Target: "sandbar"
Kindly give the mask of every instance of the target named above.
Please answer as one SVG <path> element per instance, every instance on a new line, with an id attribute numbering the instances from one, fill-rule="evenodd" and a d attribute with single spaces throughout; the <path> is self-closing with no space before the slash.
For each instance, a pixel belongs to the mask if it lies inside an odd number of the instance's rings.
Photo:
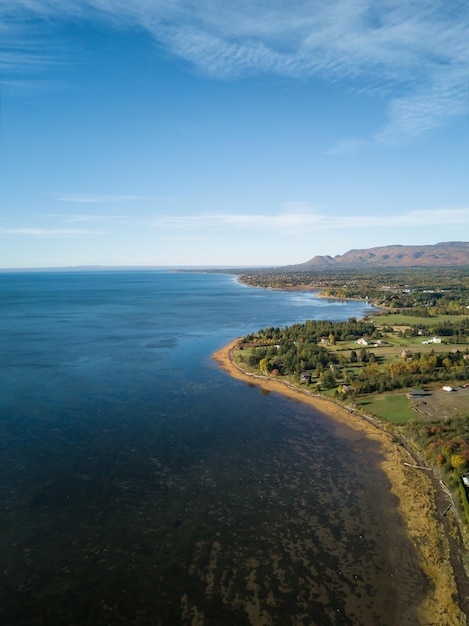
<path id="1" fill-rule="evenodd" d="M 455 553 L 453 533 L 448 531 L 448 521 L 443 515 L 441 493 L 438 493 L 438 482 L 432 472 L 419 469 L 413 455 L 392 433 L 386 431 L 366 416 L 354 413 L 326 398 L 311 394 L 278 380 L 245 372 L 232 361 L 232 350 L 239 344 L 238 338 L 212 355 L 213 359 L 233 377 L 301 402 L 308 404 L 335 420 L 342 422 L 380 444 L 383 457 L 382 467 L 392 486 L 392 493 L 399 499 L 399 511 L 404 523 L 408 539 L 415 548 L 420 567 L 431 583 L 419 608 L 419 624 L 438 626 L 459 626 L 468 624 L 466 615 L 461 608 L 461 598 L 467 594 L 468 584 L 460 556 Z M 399 546 L 395 546 L 395 553 L 391 558 L 400 559 Z"/>

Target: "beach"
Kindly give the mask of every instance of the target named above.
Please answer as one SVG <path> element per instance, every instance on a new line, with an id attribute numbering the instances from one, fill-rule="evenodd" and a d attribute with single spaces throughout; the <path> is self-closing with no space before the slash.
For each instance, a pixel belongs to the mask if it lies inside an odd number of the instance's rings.
<path id="1" fill-rule="evenodd" d="M 292 387 L 280 381 L 247 373 L 234 364 L 231 355 L 239 340 L 235 340 L 212 355 L 214 360 L 233 377 L 301 402 L 306 403 L 330 417 L 337 423 L 351 427 L 358 437 L 365 437 L 379 443 L 383 457 L 382 467 L 392 486 L 392 493 L 399 501 L 398 507 L 407 539 L 415 549 L 411 556 L 405 544 L 398 539 L 392 544 L 388 558 L 405 570 L 406 559 L 418 559 L 418 563 L 428 582 L 424 589 L 414 586 L 412 580 L 403 579 L 398 602 L 400 614 L 399 623 L 406 623 L 406 605 L 411 598 L 419 598 L 418 614 L 419 624 L 437 626 L 459 626 L 467 623 L 464 604 L 467 593 L 467 582 L 458 548 L 459 544 L 453 536 L 457 530 L 443 514 L 448 503 L 433 473 L 425 468 L 419 467 L 410 451 L 391 433 L 384 430 L 365 417 L 351 412 L 344 407 L 326 399 Z"/>

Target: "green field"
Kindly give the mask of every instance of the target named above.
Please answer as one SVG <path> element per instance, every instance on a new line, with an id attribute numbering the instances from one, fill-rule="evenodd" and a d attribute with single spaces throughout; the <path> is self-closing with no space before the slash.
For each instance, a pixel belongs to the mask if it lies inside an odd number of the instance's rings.
<path id="1" fill-rule="evenodd" d="M 382 418 L 391 423 L 398 424 L 405 424 L 416 415 L 414 410 L 410 406 L 409 401 L 403 393 L 397 394 L 386 394 L 378 396 L 372 396 L 356 401 L 357 406 L 367 412 Z"/>
<path id="2" fill-rule="evenodd" d="M 455 323 L 468 317 L 467 315 L 447 315 L 439 314 L 428 317 L 413 316 L 399 313 L 395 314 L 386 314 L 371 316 L 377 326 L 386 325 L 393 326 L 413 326 L 420 324 L 429 327 L 445 322 Z"/>

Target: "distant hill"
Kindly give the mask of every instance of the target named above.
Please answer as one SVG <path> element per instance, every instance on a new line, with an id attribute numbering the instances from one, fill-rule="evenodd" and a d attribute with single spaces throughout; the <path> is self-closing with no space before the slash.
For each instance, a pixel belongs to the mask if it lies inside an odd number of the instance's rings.
<path id="1" fill-rule="evenodd" d="M 358 267 L 368 265 L 378 267 L 420 267 L 443 266 L 469 266 L 469 242 L 449 242 L 432 245 L 394 245 L 357 250 L 351 250 L 343 255 L 332 256 L 316 256 L 304 263 L 296 267 L 305 269 L 343 267 Z"/>

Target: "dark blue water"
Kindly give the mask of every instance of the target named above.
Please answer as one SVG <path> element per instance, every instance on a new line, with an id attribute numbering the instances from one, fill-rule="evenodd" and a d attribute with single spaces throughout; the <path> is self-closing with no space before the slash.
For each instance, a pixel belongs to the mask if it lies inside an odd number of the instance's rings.
<path id="1" fill-rule="evenodd" d="M 267 326 L 281 326 L 310 319 L 343 320 L 364 315 L 365 303 L 327 301 L 309 293 L 278 292 L 243 287 L 229 275 L 161 272 L 0 273 L 0 452 L 0 573 L 0 623 L 4 625 L 217 624 L 392 624 L 399 598 L 395 563 L 388 562 L 389 545 L 403 533 L 386 477 L 379 468 L 379 447 L 307 407 L 232 379 L 211 360 L 211 354 L 231 339 Z M 421 583 L 419 570 L 406 574 Z"/>

